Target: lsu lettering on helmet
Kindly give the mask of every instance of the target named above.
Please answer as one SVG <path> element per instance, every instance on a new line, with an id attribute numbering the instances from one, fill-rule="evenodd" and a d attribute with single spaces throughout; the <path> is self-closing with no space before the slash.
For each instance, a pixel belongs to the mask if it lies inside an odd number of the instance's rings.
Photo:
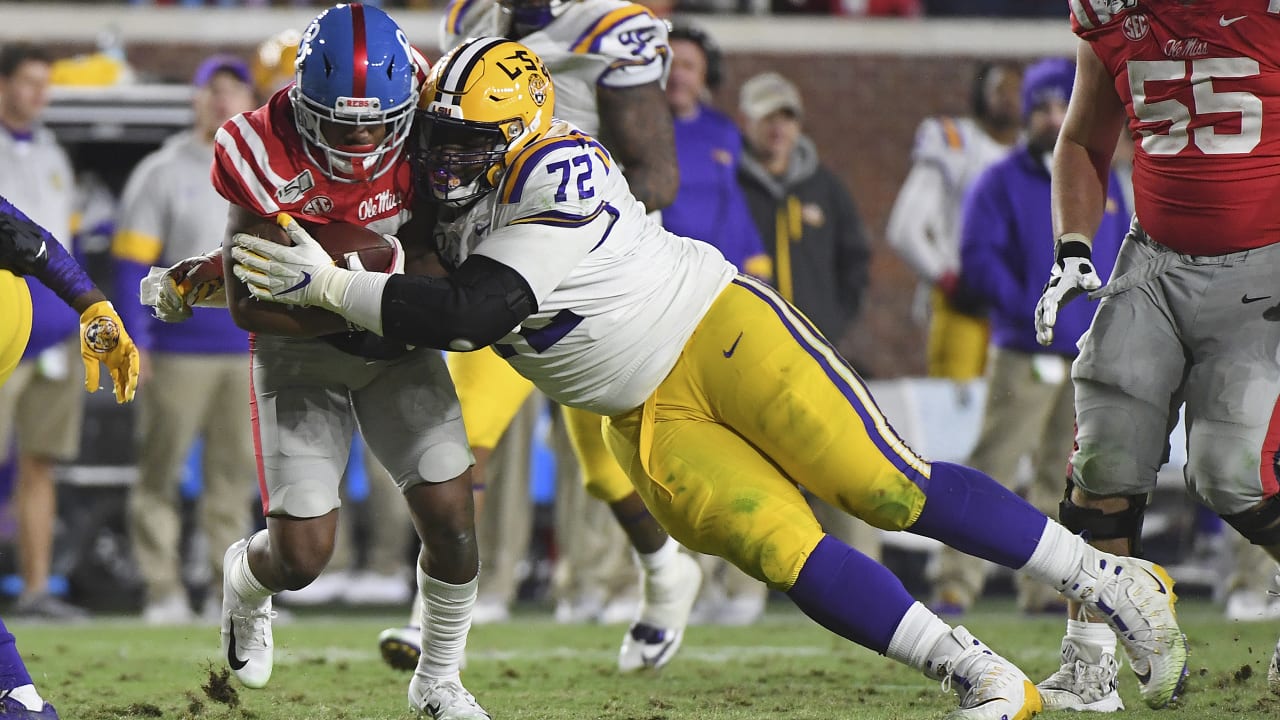
<path id="1" fill-rule="evenodd" d="M 255 52 L 252 65 L 252 74 L 255 90 L 261 99 L 265 99 L 295 80 L 295 64 L 302 35 L 294 29 L 287 29 L 273 35 L 262 42 Z"/>
<path id="2" fill-rule="evenodd" d="M 290 92 L 297 128 L 306 142 L 308 155 L 329 178 L 345 182 L 363 182 L 382 175 L 394 166 L 409 135 L 418 95 L 413 52 L 403 30 L 379 8 L 354 3 L 332 7 L 315 18 L 302 34 L 295 69 L 295 84 Z M 340 138 L 355 126 L 385 127 L 385 135 L 373 144 L 345 145 L 329 138 Z"/>
<path id="3" fill-rule="evenodd" d="M 494 189 L 511 156 L 547 133 L 554 110 L 554 88 L 543 62 L 532 50 L 517 42 L 503 38 L 483 37 L 469 39 L 439 60 L 428 77 L 419 104 L 416 141 L 412 153 L 415 178 L 420 191 L 429 191 L 435 198 L 453 207 L 464 206 Z"/>
<path id="4" fill-rule="evenodd" d="M 498 0 L 500 11 L 502 36 L 519 38 L 546 27 L 556 18 L 562 14 L 574 0 Z"/>

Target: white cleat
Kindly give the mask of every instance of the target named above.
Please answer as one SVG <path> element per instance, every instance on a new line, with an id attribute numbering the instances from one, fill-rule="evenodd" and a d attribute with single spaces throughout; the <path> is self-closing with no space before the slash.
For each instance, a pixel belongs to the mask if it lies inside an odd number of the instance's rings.
<path id="1" fill-rule="evenodd" d="M 1270 690 L 1273 694 L 1280 695 L 1280 640 L 1278 640 L 1268 670 L 1268 685 Z"/>
<path id="2" fill-rule="evenodd" d="M 249 543 L 248 539 L 242 539 L 229 547 L 224 556 L 224 573 L 221 618 L 221 644 L 223 653 L 232 672 L 243 685 L 250 688 L 262 688 L 267 684 L 271 676 L 273 664 L 273 639 L 271 621 L 275 617 L 270 596 L 257 604 L 243 604 L 232 589 L 227 576 L 235 561 L 246 552 Z"/>
<path id="3" fill-rule="evenodd" d="M 1062 663 L 1060 669 L 1037 686 L 1040 692 L 1045 710 L 1069 710 L 1093 712 L 1113 712 L 1125 709 L 1117 689 L 1118 662 L 1113 654 L 1098 646 L 1071 638 L 1063 638 L 1061 653 Z"/>
<path id="4" fill-rule="evenodd" d="M 637 619 L 624 635 L 618 662 L 620 672 L 626 673 L 663 667 L 673 658 L 682 643 L 684 632 L 702 581 L 702 571 L 697 561 L 681 551 L 674 555 L 662 572 L 646 574 L 644 580 L 643 598 Z"/>
<path id="5" fill-rule="evenodd" d="M 944 716 L 946 720 L 1027 720 L 1042 711 L 1042 700 L 1036 687 L 1019 668 L 997 654 L 970 634 L 963 626 L 952 629 L 951 637 L 965 648 L 959 654 L 933 672 L 941 677 L 944 690 L 953 690 L 959 697 L 960 707 Z"/>
<path id="6" fill-rule="evenodd" d="M 434 678 L 415 673 L 409 685 L 408 696 L 409 704 L 411 709 L 433 720 L 491 720 L 491 716 L 478 703 L 472 694 L 465 689 L 458 678 Z"/>
<path id="7" fill-rule="evenodd" d="M 411 671 L 417 668 L 418 662 L 421 655 L 421 629 L 413 626 L 389 628 L 380 633 L 378 640 L 380 654 L 385 663 L 396 670 Z"/>
<path id="8" fill-rule="evenodd" d="M 1178 698 L 1188 674 L 1186 639 L 1176 620 L 1174 582 L 1162 567 L 1141 559 L 1112 555 L 1091 549 L 1085 555 L 1085 564 L 1072 589 L 1078 591 L 1089 615 L 1105 620 L 1115 631 L 1129 658 L 1129 663 L 1140 683 L 1140 693 L 1145 703 L 1153 709 L 1163 708 Z"/>

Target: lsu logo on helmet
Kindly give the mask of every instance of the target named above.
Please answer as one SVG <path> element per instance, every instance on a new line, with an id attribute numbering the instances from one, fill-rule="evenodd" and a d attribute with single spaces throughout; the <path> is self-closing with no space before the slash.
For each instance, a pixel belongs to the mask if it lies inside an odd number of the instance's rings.
<path id="1" fill-rule="evenodd" d="M 120 329 L 116 322 L 110 317 L 97 317 L 90 321 L 83 334 L 85 345 L 95 353 L 104 354 L 111 352 L 118 346 L 120 338 Z"/>

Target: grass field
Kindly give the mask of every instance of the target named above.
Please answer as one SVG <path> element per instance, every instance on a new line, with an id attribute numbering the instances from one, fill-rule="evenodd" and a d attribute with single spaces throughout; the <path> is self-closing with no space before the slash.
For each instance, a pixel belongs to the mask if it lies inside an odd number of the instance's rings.
<path id="1" fill-rule="evenodd" d="M 539 613 L 519 614 L 513 622 L 474 629 L 464 681 L 496 719 L 579 720 L 744 720 L 757 718 L 903 720 L 939 718 L 955 705 L 952 697 L 917 673 L 830 635 L 787 606 L 775 606 L 763 622 L 751 628 L 692 628 L 679 657 L 659 675 L 619 677 L 612 668 L 622 626 L 560 626 Z M 11 625 L 41 692 L 57 706 L 64 720 L 113 720 L 143 718 L 276 720 L 306 718 L 332 720 L 409 719 L 405 695 L 408 676 L 385 668 L 376 656 L 376 632 L 403 619 L 399 616 L 305 617 L 276 627 L 276 669 L 268 689 L 248 691 L 223 678 L 216 627 L 150 628 L 134 622 L 101 620 L 87 626 Z M 1129 710 L 1123 718 L 1280 718 L 1280 698 L 1267 694 L 1266 670 L 1280 623 L 1228 623 L 1211 605 L 1183 602 L 1180 615 L 1193 649 L 1189 690 L 1177 708 L 1156 712 L 1142 706 L 1131 672 L 1123 670 L 1122 693 Z M 1038 680 L 1056 668 L 1062 621 L 1055 619 L 1023 619 L 1008 605 L 994 604 L 965 618 L 962 623 Z"/>

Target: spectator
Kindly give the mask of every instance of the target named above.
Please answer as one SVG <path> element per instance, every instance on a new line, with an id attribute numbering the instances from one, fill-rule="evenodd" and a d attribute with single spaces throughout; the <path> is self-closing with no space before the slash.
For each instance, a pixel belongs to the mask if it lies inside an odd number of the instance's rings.
<path id="1" fill-rule="evenodd" d="M 164 323 L 147 315 L 138 298 L 139 282 L 153 264 L 169 265 L 220 243 L 229 205 L 214 190 L 208 178 L 214 155 L 213 134 L 227 120 L 256 106 L 248 65 L 233 56 L 214 55 L 201 62 L 194 76 L 194 127 L 173 136 L 136 166 L 126 186 L 112 251 L 117 267 L 117 288 L 125 318 L 143 355 L 143 386 L 138 427 L 140 449 L 139 478 L 129 497 L 129 527 L 133 551 L 147 588 L 143 620 L 155 624 L 187 623 L 193 616 L 181 578 L 179 554 L 181 523 L 178 488 L 185 462 L 197 437 L 203 437 L 202 492 L 199 523 L 207 538 L 213 577 L 221 577 L 223 549 L 248 533 L 250 491 L 255 465 L 249 414 L 244 410 L 244 399 L 249 396 L 247 336 L 224 310 L 197 307 L 188 323 Z M 220 587 L 214 588 L 206 605 L 215 618 L 220 604 Z"/>
<path id="2" fill-rule="evenodd" d="M 1074 77 L 1074 63 L 1066 59 L 1047 59 L 1028 67 L 1022 87 L 1022 110 L 1025 139 L 1011 153 L 980 175 L 966 197 L 962 212 L 960 282 L 971 295 L 990 308 L 992 344 L 987 380 L 985 416 L 968 465 L 1009 483 L 1025 454 L 1031 456 L 1032 480 L 1024 496 L 1042 512 L 1055 513 L 1063 492 L 1062 475 L 1074 437 L 1074 393 L 1069 367 L 1077 352 L 1077 342 L 1092 319 L 1097 303 L 1081 301 L 1062 309 L 1052 346 L 1038 345 L 1033 313 L 1043 285 L 1043 267 L 1053 259 L 1052 235 L 1049 162 L 1060 131 Z M 935 612 L 957 614 L 969 608 L 981 592 L 988 563 L 944 547 L 939 556 Z M 1120 183 L 1113 172 L 1104 217 L 1095 238 L 1094 263 L 1101 278 L 1109 277 L 1130 217 Z M 1066 603 L 1050 587 L 1032 585 L 1018 578 L 1018 606 L 1024 613 L 1063 612 Z"/>
<path id="3" fill-rule="evenodd" d="M 51 595 L 48 585 L 57 508 L 54 480 L 55 464 L 76 459 L 84 401 L 78 387 L 83 377 L 79 368 L 78 316 L 49 289 L 35 281 L 29 283 L 34 315 L 31 337 L 18 368 L 0 391 L 0 456 L 7 455 L 11 433 L 17 432 L 17 476 L 14 500 L 18 524 L 18 558 L 23 587 L 12 614 L 69 620 L 86 617 L 85 611 Z M 69 241 L 75 194 L 71 164 L 51 132 L 38 121 L 47 105 L 52 64 L 49 54 L 33 45 L 13 44 L 0 49 L 0 167 L 0 192 L 63 243 Z"/>
<path id="4" fill-rule="evenodd" d="M 737 177 L 742 151 L 742 135 L 731 119 L 709 105 L 710 91 L 717 89 L 721 79 L 721 54 L 713 39 L 701 28 L 687 21 L 673 21 L 668 37 L 672 53 L 671 69 L 665 90 L 674 121 L 674 133 L 680 182 L 674 202 L 661 213 L 664 227 L 676 234 L 704 241 L 718 248 L 739 270 L 768 281 L 772 276 L 772 261 L 766 253 Z M 698 624 L 748 625 L 756 621 L 765 611 L 768 589 L 720 558 L 703 554 L 699 559 L 703 567 L 704 584 L 691 621 Z"/>
<path id="5" fill-rule="evenodd" d="M 960 213 L 963 198 L 972 182 L 990 165 L 1005 155 L 1020 133 L 1019 91 L 1022 71 L 1017 66 L 1002 63 L 979 65 L 972 84 L 971 117 L 936 116 L 925 119 L 917 129 L 911 169 L 895 201 L 886 230 L 886 240 L 917 274 L 928 294 L 929 324 L 925 364 L 929 376 L 967 382 L 983 376 L 990 330 L 984 312 L 975 299 L 960 292 L 958 280 Z"/>
<path id="6" fill-rule="evenodd" d="M 820 162 L 815 144 L 802 133 L 803 104 L 797 87 L 780 74 L 769 72 L 750 78 L 740 89 L 740 108 L 748 144 L 738 174 L 757 228 L 773 261 L 775 283 L 781 294 L 806 314 L 827 338 L 837 343 L 856 318 L 867 286 L 870 254 L 865 230 L 853 200 L 842 182 Z M 875 529 L 815 498 L 810 498 L 815 514 L 825 529 L 874 559 L 880 557 L 879 533 Z"/>

